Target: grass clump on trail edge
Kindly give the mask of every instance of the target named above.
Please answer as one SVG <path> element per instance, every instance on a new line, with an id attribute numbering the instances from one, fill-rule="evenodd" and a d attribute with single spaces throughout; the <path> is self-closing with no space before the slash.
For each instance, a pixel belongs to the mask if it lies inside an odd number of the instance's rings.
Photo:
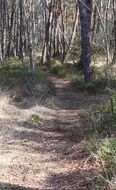
<path id="1" fill-rule="evenodd" d="M 71 85 L 74 91 L 79 92 L 87 92 L 91 94 L 100 93 L 106 92 L 105 91 L 105 89 L 107 85 L 107 83 L 105 79 L 99 79 L 93 80 L 87 83 L 86 84 L 82 78 L 75 78 L 77 79 L 73 79 L 71 82 Z"/>
<path id="2" fill-rule="evenodd" d="M 39 115 L 32 115 L 30 118 L 30 122 L 34 124 L 37 124 L 41 122 L 41 119 Z"/>
<path id="3" fill-rule="evenodd" d="M 65 79 L 70 80 L 76 76 L 77 76 L 77 74 L 79 70 L 79 67 L 77 70 L 78 64 L 74 64 L 70 63 L 62 64 L 59 60 L 53 59 L 52 59 L 47 63 L 46 64 L 47 68 L 51 74 L 53 74 L 57 76 Z"/>
<path id="4" fill-rule="evenodd" d="M 96 159 L 98 159 L 102 169 L 101 173 L 99 170 L 98 175 L 98 176 L 100 180 L 97 184 L 97 189 L 101 190 L 103 187 L 103 185 L 111 190 L 115 190 L 116 188 L 116 92 L 115 92 L 111 95 L 110 93 L 110 98 L 105 102 L 101 104 L 96 106 L 96 105 L 91 107 L 88 112 L 89 118 L 90 128 L 88 133 L 89 135 L 88 141 L 88 145 L 91 155 Z M 102 181 L 103 183 L 100 182 Z"/>
<path id="5" fill-rule="evenodd" d="M 33 126 L 34 127 L 41 125 L 43 121 L 42 120 L 42 119 L 39 115 L 35 114 L 31 115 L 28 119 L 28 120 L 25 121 L 24 124 L 25 126 L 29 128 Z"/>
<path id="6" fill-rule="evenodd" d="M 74 91 L 79 92 L 86 92 L 90 94 L 105 93 L 107 93 L 107 84 L 108 86 L 107 80 L 105 76 L 101 76 L 98 78 L 99 77 L 94 77 L 87 83 L 85 83 L 81 75 L 80 77 L 78 76 L 71 81 L 71 85 Z M 109 79 L 110 87 L 111 89 L 115 90 L 116 88 L 116 77 L 111 77 L 111 75 Z"/>

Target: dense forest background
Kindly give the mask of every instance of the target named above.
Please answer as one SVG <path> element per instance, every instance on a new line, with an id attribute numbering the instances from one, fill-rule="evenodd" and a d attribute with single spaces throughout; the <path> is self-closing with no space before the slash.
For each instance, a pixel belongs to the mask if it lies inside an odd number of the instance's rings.
<path id="1" fill-rule="evenodd" d="M 1 36 L 0 45 L 0 57 L 1 61 L 11 56 L 15 57 L 17 56 L 21 59 L 29 54 L 32 48 L 34 54 L 38 53 L 42 51 L 42 63 L 49 61 L 49 59 L 54 57 L 58 57 L 62 63 L 65 63 L 69 54 L 73 55 L 72 56 L 74 61 L 78 62 L 79 59 L 78 52 L 79 51 L 71 52 L 75 48 L 79 49 L 80 43 L 82 37 L 82 59 L 86 59 L 86 68 L 90 61 L 90 42 L 91 44 L 92 54 L 94 54 L 96 49 L 97 48 L 104 53 L 105 53 L 109 62 L 115 63 L 116 37 L 115 31 L 116 23 L 115 19 L 116 15 L 115 8 L 115 1 L 81 1 L 49 1 L 31 1 L 21 0 L 13 1 L 1 0 L 0 5 L 0 16 L 1 20 L 0 27 L 0 38 Z M 74 56 L 74 52 L 76 55 Z M 83 65 L 84 68 L 84 62 Z"/>
<path id="2" fill-rule="evenodd" d="M 36 189 L 41 190 L 49 189 L 84 190 L 116 190 L 116 1 L 114 0 L 0 0 L 0 133 L 1 131 L 0 140 L 0 190 Z"/>

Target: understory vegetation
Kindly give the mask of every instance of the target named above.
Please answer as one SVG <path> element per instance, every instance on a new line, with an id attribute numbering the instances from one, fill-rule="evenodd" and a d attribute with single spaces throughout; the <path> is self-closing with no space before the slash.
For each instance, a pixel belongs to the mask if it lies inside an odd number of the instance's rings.
<path id="1" fill-rule="evenodd" d="M 92 69 L 92 78 L 90 82 L 86 83 L 84 82 L 81 69 L 79 65 L 81 63 L 75 64 L 70 63 L 63 66 L 58 60 L 53 59 L 47 64 L 47 68 L 51 74 L 55 74 L 53 75 L 66 79 L 64 80 L 69 80 L 73 91 L 81 93 L 87 93 L 90 95 L 100 95 L 100 94 L 105 96 L 103 103 L 96 104 L 88 109 L 87 114 L 87 121 L 89 124 L 89 128 L 86 132 L 88 144 L 88 149 L 90 153 L 90 160 L 92 159 L 99 163 L 99 170 L 101 171 L 96 172 L 97 180 L 94 181 L 92 186 L 94 190 L 99 190 L 104 189 L 108 187 L 111 189 L 116 189 L 116 185 L 115 181 L 116 177 L 116 76 L 112 72 L 112 66 L 109 67 L 108 72 L 108 79 L 104 73 L 104 67 L 99 68 L 96 66 L 92 66 L 91 71 Z"/>
<path id="2" fill-rule="evenodd" d="M 0 190 L 33 190 L 37 189 L 45 190 L 49 189 L 54 190 L 76 190 L 80 189 L 89 190 L 116 190 L 116 0 L 53 0 L 0 0 L 0 148 Z"/>
<path id="3" fill-rule="evenodd" d="M 100 190 L 104 187 L 108 187 L 111 189 L 115 189 L 116 187 L 115 181 L 116 177 L 116 77 L 110 74 L 108 79 L 110 86 L 108 86 L 108 82 L 106 77 L 103 73 L 101 68 L 93 67 L 92 70 L 92 79 L 89 83 L 84 83 L 82 72 L 78 64 L 74 64 L 70 63 L 63 66 L 57 59 L 53 59 L 48 62 L 44 67 L 40 65 L 39 60 L 38 62 L 36 72 L 34 78 L 33 84 L 31 84 L 30 73 L 27 69 L 24 69 L 24 64 L 27 68 L 28 58 L 26 58 L 23 65 L 18 58 L 11 58 L 2 64 L 0 66 L 0 81 L 1 90 L 6 91 L 13 91 L 10 96 L 16 101 L 20 101 L 20 97 L 32 97 L 36 98 L 36 102 L 47 106 L 46 101 L 50 98 L 55 95 L 55 88 L 53 82 L 48 78 L 51 74 L 56 77 L 64 78 L 63 79 L 70 82 L 70 86 L 74 92 L 79 93 L 87 93 L 91 96 L 92 95 L 100 95 L 100 94 L 105 96 L 103 103 L 96 104 L 88 109 L 87 114 L 87 120 L 89 127 L 85 134 L 87 138 L 88 143 L 87 148 L 89 150 L 90 156 L 87 160 L 93 160 L 99 163 L 99 170 L 101 171 L 96 171 L 97 179 L 92 182 L 92 188 L 96 190 Z M 29 127 L 31 124 L 33 127 L 41 125 L 42 121 L 41 117 L 34 113 L 24 125 Z M 18 86 L 18 94 L 16 88 Z"/>
<path id="4" fill-rule="evenodd" d="M 38 62 L 34 80 L 34 84 L 32 86 L 30 79 L 30 72 L 24 69 L 24 66 L 18 58 L 9 58 L 5 63 L 0 65 L 0 80 L 1 90 L 8 91 L 15 89 L 14 95 L 11 92 L 11 96 L 15 101 L 19 101 L 21 95 L 27 97 L 33 96 L 39 100 L 39 104 L 48 105 L 45 103 L 48 98 L 55 95 L 55 89 L 53 84 L 49 78 L 51 74 L 56 77 L 56 76 L 64 79 L 70 81 L 70 86 L 73 91 L 80 93 L 88 93 L 91 97 L 91 95 L 104 94 L 105 96 L 104 102 L 97 105 L 92 106 L 88 109 L 87 114 L 87 122 L 89 123 L 89 127 L 86 132 L 87 139 L 88 143 L 88 149 L 90 153 L 90 160 L 92 159 L 100 163 L 100 170 L 96 174 L 98 179 L 94 181 L 92 186 L 95 190 L 99 190 L 108 186 L 112 189 L 116 188 L 115 180 L 116 176 L 116 77 L 110 74 L 109 78 L 108 78 L 110 86 L 108 88 L 108 82 L 106 77 L 103 73 L 101 68 L 93 67 L 92 74 L 92 79 L 89 83 L 84 83 L 82 72 L 78 64 L 77 65 L 70 63 L 63 66 L 57 59 L 53 59 L 43 67 Z M 28 121 L 24 122 L 26 126 L 38 126 L 42 121 L 40 117 L 35 114 L 30 117 Z M 27 66 L 28 58 L 24 60 L 25 68 Z M 18 87 L 18 94 L 15 87 L 19 86 Z M 30 93 L 30 87 L 32 91 Z"/>
<path id="5" fill-rule="evenodd" d="M 112 189 L 116 188 L 115 178 L 116 180 L 116 92 L 114 91 L 110 91 L 109 93 L 109 97 L 102 104 L 92 106 L 88 111 L 88 119 L 90 126 L 89 130 L 88 131 L 88 145 L 90 153 L 92 158 L 95 159 L 95 162 L 99 162 L 101 166 L 101 171 L 97 173 L 97 174 L 101 180 L 101 182 L 99 181 L 100 182 L 97 181 L 96 185 L 93 187 L 97 187 L 94 189 L 100 189 L 107 187 L 107 186 Z"/>
<path id="6" fill-rule="evenodd" d="M 48 78 L 47 73 L 38 66 L 37 70 L 36 68 L 36 73 L 34 74 L 34 78 L 32 78 L 32 75 L 28 68 L 28 66 L 29 58 L 27 57 L 24 61 L 23 65 L 19 58 L 11 58 L 7 60 L 2 64 L 0 66 L 0 87 L 2 91 L 10 92 L 10 95 L 12 99 L 13 97 L 16 101 L 20 100 L 20 97 L 34 97 L 35 99 L 38 98 L 38 99 L 43 105 L 45 103 L 47 99 L 55 93 L 55 91 L 53 83 Z"/>

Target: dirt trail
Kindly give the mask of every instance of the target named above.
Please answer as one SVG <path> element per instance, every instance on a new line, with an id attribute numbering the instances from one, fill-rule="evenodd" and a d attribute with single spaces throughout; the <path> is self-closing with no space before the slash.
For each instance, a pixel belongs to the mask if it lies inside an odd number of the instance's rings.
<path id="1" fill-rule="evenodd" d="M 10 190 L 26 189 L 49 190 L 91 190 L 91 180 L 94 176 L 94 172 L 100 167 L 95 164 L 91 162 L 86 162 L 89 155 L 86 146 L 85 132 L 87 127 L 87 123 L 83 123 L 83 112 L 90 104 L 95 103 L 102 100 L 102 96 L 96 98 L 95 96 L 89 96 L 86 94 L 78 94 L 73 92 L 70 87 L 69 82 L 64 80 L 53 77 L 50 78 L 54 82 L 56 89 L 56 94 L 54 98 L 54 106 L 51 106 L 51 108 L 46 108 L 38 105 L 25 108 L 17 106 L 12 104 L 8 96 L 3 94 L 0 99 L 0 187 L 5 186 L 11 186 Z M 37 125 L 30 125 L 26 123 L 26 122 L 32 114 L 38 114 L 42 119 L 41 123 Z"/>

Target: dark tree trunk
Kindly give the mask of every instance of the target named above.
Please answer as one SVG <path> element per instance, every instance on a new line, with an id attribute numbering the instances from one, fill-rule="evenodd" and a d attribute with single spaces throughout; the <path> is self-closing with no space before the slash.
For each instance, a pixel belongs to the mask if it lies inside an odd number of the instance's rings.
<path id="1" fill-rule="evenodd" d="M 21 0 L 19 1 L 20 13 L 20 46 L 19 50 L 20 48 L 19 52 L 19 56 L 22 60 L 23 58 L 23 38 L 22 40 L 23 32 L 23 9 L 22 11 L 23 7 L 23 1 Z"/>
<path id="2" fill-rule="evenodd" d="M 90 51 L 90 31 L 91 21 L 91 17 L 92 1 L 90 0 L 81 0 L 81 1 L 79 0 L 79 9 L 80 15 L 81 31 L 82 47 L 82 55 L 81 59 L 83 68 L 84 78 L 85 82 L 89 81 L 90 79 L 90 64 L 91 60 Z"/>
<path id="3" fill-rule="evenodd" d="M 115 0 L 113 0 L 113 12 L 114 16 L 113 14 L 114 18 L 114 25 L 113 32 L 114 38 L 113 36 L 114 40 L 114 52 L 112 62 L 112 64 L 115 64 L 116 62 L 116 4 Z"/>

